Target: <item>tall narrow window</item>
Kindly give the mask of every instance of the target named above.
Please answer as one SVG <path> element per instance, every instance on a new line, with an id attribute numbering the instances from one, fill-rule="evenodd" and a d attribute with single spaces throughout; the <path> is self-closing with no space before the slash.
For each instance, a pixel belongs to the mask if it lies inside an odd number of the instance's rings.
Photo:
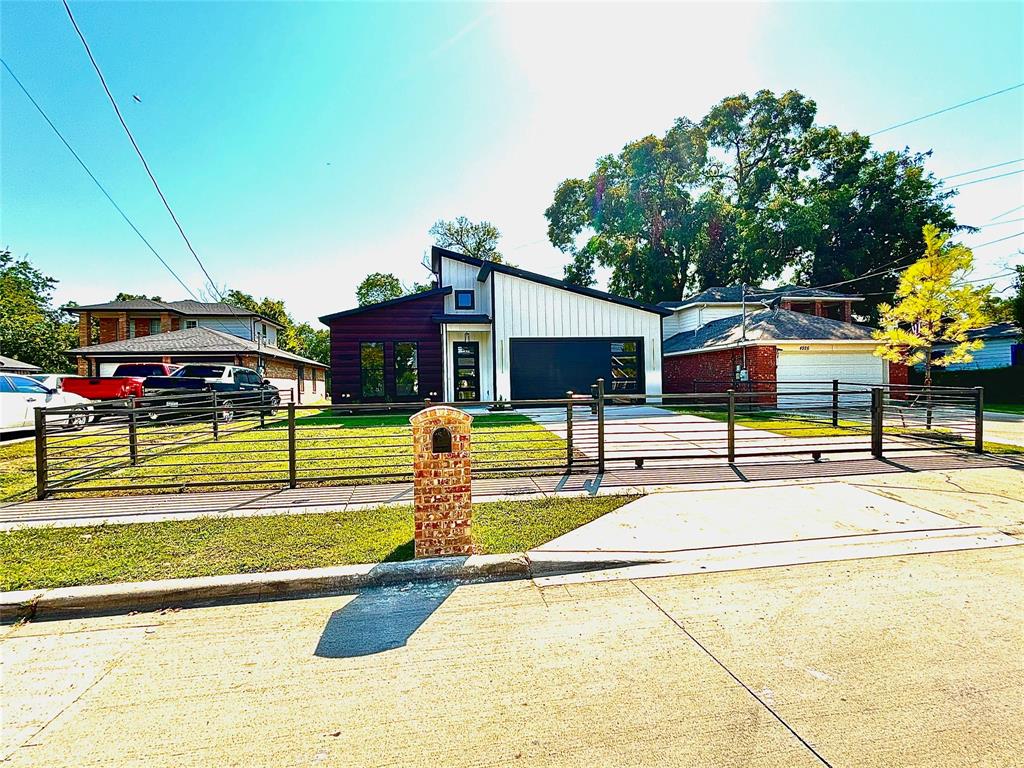
<path id="1" fill-rule="evenodd" d="M 613 392 L 636 392 L 638 388 L 639 366 L 639 358 L 637 348 L 637 342 L 633 341 L 611 342 L 611 364 L 612 378 L 611 387 Z"/>
<path id="2" fill-rule="evenodd" d="M 161 320 L 158 318 L 153 318 L 149 320 L 149 331 L 150 335 L 155 335 L 161 333 Z"/>
<path id="3" fill-rule="evenodd" d="M 418 385 L 418 344 L 414 342 L 395 342 L 394 347 L 394 357 L 396 396 L 401 397 L 417 396 L 419 392 Z"/>
<path id="4" fill-rule="evenodd" d="M 384 396 L 384 342 L 362 342 L 360 346 L 361 394 L 363 398 L 380 398 Z"/>

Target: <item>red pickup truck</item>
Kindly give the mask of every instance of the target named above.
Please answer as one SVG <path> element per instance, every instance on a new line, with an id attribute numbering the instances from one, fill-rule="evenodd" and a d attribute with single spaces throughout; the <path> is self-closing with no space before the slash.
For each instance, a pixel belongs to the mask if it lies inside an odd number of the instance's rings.
<path id="1" fill-rule="evenodd" d="M 143 393 L 143 381 L 150 376 L 168 376 L 181 366 L 162 363 L 126 363 L 118 365 L 110 377 L 68 378 L 63 381 L 63 390 L 95 401 L 122 399 L 132 396 L 141 397 Z"/>

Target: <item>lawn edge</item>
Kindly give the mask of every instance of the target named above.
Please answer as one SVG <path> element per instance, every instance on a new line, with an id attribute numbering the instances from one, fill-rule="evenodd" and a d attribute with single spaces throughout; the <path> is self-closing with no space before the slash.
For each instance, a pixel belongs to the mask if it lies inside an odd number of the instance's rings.
<path id="1" fill-rule="evenodd" d="M 0 592 L 0 624 L 12 624 L 26 620 L 46 620 L 189 607 L 197 607 L 236 602 L 253 602 L 348 593 L 366 588 L 425 581 L 494 581 L 530 578 L 535 575 L 535 565 L 526 553 L 434 558 L 388 563 L 376 563 L 258 573 L 236 574 L 137 582 Z"/>

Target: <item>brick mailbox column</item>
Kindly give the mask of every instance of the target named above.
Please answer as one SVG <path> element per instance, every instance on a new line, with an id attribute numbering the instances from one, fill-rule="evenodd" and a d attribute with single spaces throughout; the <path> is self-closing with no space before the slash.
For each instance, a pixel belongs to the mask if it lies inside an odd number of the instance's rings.
<path id="1" fill-rule="evenodd" d="M 415 558 L 473 554 L 471 532 L 472 505 L 471 496 L 471 461 L 470 457 L 472 416 L 458 409 L 446 406 L 434 406 L 419 412 L 411 417 L 414 460 L 414 486 Z"/>

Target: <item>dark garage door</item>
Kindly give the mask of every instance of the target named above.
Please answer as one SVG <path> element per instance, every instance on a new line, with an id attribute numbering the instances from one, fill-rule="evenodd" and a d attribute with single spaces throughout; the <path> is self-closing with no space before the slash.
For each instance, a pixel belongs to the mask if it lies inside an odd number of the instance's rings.
<path id="1" fill-rule="evenodd" d="M 644 388 L 643 339 L 631 338 L 527 339 L 510 339 L 511 399 L 564 398 L 567 391 L 589 394 L 591 385 L 599 378 L 605 378 L 607 392 L 631 393 L 642 392 Z"/>

